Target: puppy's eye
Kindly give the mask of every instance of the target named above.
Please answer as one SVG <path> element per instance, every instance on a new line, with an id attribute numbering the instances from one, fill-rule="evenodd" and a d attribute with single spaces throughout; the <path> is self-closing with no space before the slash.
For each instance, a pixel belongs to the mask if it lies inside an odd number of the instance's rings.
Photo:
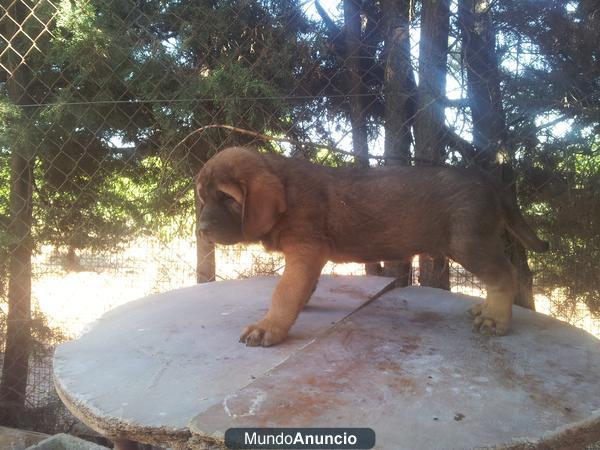
<path id="1" fill-rule="evenodd" d="M 230 195 L 222 191 L 218 191 L 218 200 L 224 202 L 236 202 L 235 198 L 234 198 Z"/>
<path id="2" fill-rule="evenodd" d="M 227 193 L 222 191 L 217 191 L 217 201 L 226 208 L 230 211 L 238 215 L 242 215 L 242 207 L 234 197 Z"/>

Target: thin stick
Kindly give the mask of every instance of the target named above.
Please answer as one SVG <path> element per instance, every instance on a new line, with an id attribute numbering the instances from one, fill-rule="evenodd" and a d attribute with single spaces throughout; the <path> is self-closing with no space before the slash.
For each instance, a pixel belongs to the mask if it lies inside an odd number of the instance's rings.
<path id="1" fill-rule="evenodd" d="M 184 143 L 192 135 L 201 133 L 208 129 L 217 128 L 225 129 L 242 134 L 251 136 L 262 140 L 282 142 L 288 143 L 299 146 L 319 147 L 330 151 L 354 157 L 357 156 L 351 152 L 327 145 L 328 144 L 317 144 L 310 142 L 303 142 L 287 138 L 270 136 L 245 129 L 223 124 L 211 124 L 199 128 L 191 132 L 177 144 L 174 148 L 175 149 Z M 371 159 L 381 160 L 390 159 L 381 156 L 367 155 Z"/>

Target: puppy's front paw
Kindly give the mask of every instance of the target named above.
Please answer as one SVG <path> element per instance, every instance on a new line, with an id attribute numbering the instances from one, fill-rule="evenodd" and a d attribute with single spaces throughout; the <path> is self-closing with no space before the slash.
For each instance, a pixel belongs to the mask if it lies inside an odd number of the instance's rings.
<path id="1" fill-rule="evenodd" d="M 266 320 L 262 320 L 245 328 L 240 337 L 240 342 L 246 344 L 246 346 L 261 346 L 266 347 L 274 345 L 283 341 L 287 336 L 287 330 L 277 326 Z"/>
<path id="2" fill-rule="evenodd" d="M 478 304 L 469 309 L 469 313 L 473 318 L 473 330 L 483 335 L 492 336 L 500 336 L 505 335 L 508 331 L 510 319 L 510 314 L 507 315 L 496 312 L 484 304 Z"/>
<path id="3" fill-rule="evenodd" d="M 468 309 L 468 314 L 473 318 L 474 318 L 482 314 L 483 308 L 483 303 L 478 303 Z"/>

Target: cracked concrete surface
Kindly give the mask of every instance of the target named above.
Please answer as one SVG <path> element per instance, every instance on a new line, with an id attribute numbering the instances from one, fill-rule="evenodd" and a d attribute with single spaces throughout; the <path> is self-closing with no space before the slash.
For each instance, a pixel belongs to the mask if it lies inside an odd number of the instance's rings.
<path id="1" fill-rule="evenodd" d="M 110 311 L 78 340 L 61 345 L 55 354 L 55 378 L 58 391 L 69 408 L 90 426 L 109 436 L 178 447 L 221 447 L 225 429 L 235 426 L 270 426 L 371 427 L 376 431 L 377 448 L 405 449 L 542 446 L 575 442 L 574 432 L 592 442 L 600 439 L 600 348 L 600 342 L 592 336 L 557 320 L 516 307 L 510 333 L 503 337 L 485 337 L 471 332 L 470 320 L 465 313 L 475 300 L 435 289 L 409 288 L 392 290 L 359 311 L 358 307 L 391 280 L 377 277 L 322 277 L 317 292 L 284 344 L 269 348 L 246 348 L 236 340 L 243 326 L 259 318 L 266 310 L 276 279 L 268 278 L 206 284 L 146 298 Z"/>

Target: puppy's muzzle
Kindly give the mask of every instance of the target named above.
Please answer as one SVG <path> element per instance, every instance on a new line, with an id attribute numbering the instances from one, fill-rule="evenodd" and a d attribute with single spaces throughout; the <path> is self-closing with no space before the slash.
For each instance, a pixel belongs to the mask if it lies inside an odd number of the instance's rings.
<path id="1" fill-rule="evenodd" d="M 197 225 L 196 230 L 196 234 L 198 238 L 203 238 L 209 242 L 214 243 L 214 236 L 213 236 L 215 228 L 214 224 L 206 221 L 200 221 Z"/>
<path id="2" fill-rule="evenodd" d="M 206 221 L 200 221 L 197 226 L 197 230 L 198 234 L 205 234 L 210 232 L 214 227 L 213 225 Z"/>

